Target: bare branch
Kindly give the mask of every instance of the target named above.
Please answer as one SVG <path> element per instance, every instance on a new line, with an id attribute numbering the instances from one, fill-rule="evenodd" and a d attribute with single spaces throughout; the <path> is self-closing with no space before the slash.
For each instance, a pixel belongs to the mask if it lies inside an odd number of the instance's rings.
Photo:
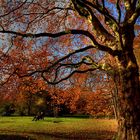
<path id="1" fill-rule="evenodd" d="M 139 11 L 139 6 L 140 8 L 139 1 L 140 0 L 135 0 L 131 2 L 131 0 L 124 0 L 124 3 L 126 11 L 125 18 L 124 22 L 127 23 L 129 23 L 134 24 L 136 19 L 137 19 L 139 15 L 140 15 L 138 11 Z"/>
<path id="2" fill-rule="evenodd" d="M 25 0 L 24 2 L 15 8 L 4 14 L 5 15 L 0 15 L 0 18 L 2 18 L 10 14 L 11 13 L 15 12 L 15 11 L 20 9 L 21 7 L 25 5 L 28 0 Z"/>
<path id="3" fill-rule="evenodd" d="M 104 64 L 99 64 L 95 62 L 94 61 L 90 56 L 86 56 L 82 59 L 83 60 L 77 63 L 67 64 L 59 64 L 61 65 L 57 67 L 54 80 L 52 81 L 50 81 L 46 78 L 44 74 L 45 74 L 44 71 L 41 75 L 42 77 L 48 84 L 52 84 L 54 85 L 59 83 L 63 81 L 68 79 L 76 73 L 81 73 L 79 74 L 85 73 L 91 71 L 97 70 L 98 69 L 103 71 L 107 71 L 106 72 L 111 75 L 114 73 L 112 67 L 108 64 L 102 63 Z M 89 68 L 85 70 L 75 70 L 73 71 L 65 77 L 60 79 L 61 80 L 57 80 L 58 76 L 58 71 L 62 66 L 66 66 L 72 68 L 80 67 L 82 64 L 85 64 L 91 67 L 92 68 Z M 86 60 L 87 62 L 84 61 Z"/>
<path id="4" fill-rule="evenodd" d="M 80 62 L 76 63 L 71 63 L 63 64 L 59 63 L 61 64 L 56 68 L 55 72 L 56 70 L 55 75 L 55 77 L 53 81 L 55 81 L 58 77 L 58 72 L 62 67 L 71 68 L 77 68 L 81 66 L 83 64 L 85 64 L 89 66 L 89 65 L 93 65 L 93 62 L 88 62 L 84 61 L 88 58 L 85 56 Z"/>
<path id="5" fill-rule="evenodd" d="M 131 9 L 131 0 L 124 0 L 124 5 L 127 12 L 128 13 Z"/>
<path id="6" fill-rule="evenodd" d="M 83 30 L 73 29 L 74 30 L 69 30 L 56 33 L 44 33 L 46 32 L 42 33 L 34 34 L 30 33 L 26 33 L 26 34 L 18 32 L 5 30 L 0 31 L 0 33 L 7 33 L 23 37 L 27 38 L 28 37 L 33 38 L 46 37 L 50 37 L 55 38 L 66 35 L 71 34 L 75 35 L 80 34 L 85 36 L 89 38 L 90 38 L 94 45 L 94 47 L 92 46 L 94 48 L 96 48 L 102 51 L 108 52 L 110 54 L 114 56 L 119 55 L 118 51 L 117 50 L 113 50 L 110 48 L 103 45 L 99 44 L 91 33 L 87 31 Z"/>
<path id="7" fill-rule="evenodd" d="M 118 25 L 117 21 L 111 16 L 107 10 L 98 4 L 99 6 L 96 5 L 88 1 L 74 0 L 72 0 L 73 3 L 75 7 L 75 9 L 79 14 L 79 15 L 83 16 L 92 24 L 93 28 L 92 30 L 95 35 L 96 33 L 96 35 L 101 42 L 107 46 L 112 46 L 112 49 L 115 43 L 116 39 L 102 24 L 96 16 L 95 14 L 95 10 L 99 11 L 97 12 L 102 14 L 101 15 L 105 17 L 106 26 L 107 25 L 112 29 L 110 30 L 117 31 L 118 31 L 119 26 Z"/>
<path id="8" fill-rule="evenodd" d="M 41 70 L 37 70 L 29 73 L 28 74 L 20 75 L 18 72 L 16 73 L 20 78 L 25 77 L 31 76 L 37 73 L 41 73 L 48 72 L 57 65 L 61 62 L 67 59 L 73 55 L 78 53 L 83 52 L 87 50 L 92 49 L 95 47 L 91 45 L 89 46 L 88 46 L 84 48 L 76 50 L 61 58 L 49 66 L 45 69 Z"/>
<path id="9" fill-rule="evenodd" d="M 10 79 L 12 76 L 16 74 L 16 70 L 18 69 L 15 69 L 10 75 L 9 73 L 8 79 L 7 77 L 5 81 L 1 81 L 0 86 L 2 86 L 6 84 Z"/>
<path id="10" fill-rule="evenodd" d="M 137 5 L 138 0 L 133 0 L 131 5 L 132 5 L 133 10 L 135 10 Z"/>
<path id="11" fill-rule="evenodd" d="M 140 2 L 137 6 L 137 7 L 135 11 L 127 21 L 128 24 L 133 24 L 131 25 L 135 24 L 136 21 L 140 15 Z"/>
<path id="12" fill-rule="evenodd" d="M 121 20 L 121 9 L 119 4 L 120 2 L 120 0 L 117 0 L 116 6 L 118 11 L 118 21 L 120 24 Z"/>
<path id="13" fill-rule="evenodd" d="M 102 7 L 97 1 L 97 5 L 96 5 L 92 3 L 87 1 L 86 4 L 87 4 L 91 7 L 95 9 L 105 17 L 107 17 L 110 21 L 111 22 L 112 22 L 117 25 L 115 26 L 118 26 L 118 24 L 114 17 L 110 15 L 108 11 L 105 6 L 105 2 L 106 1 L 102 0 Z"/>
<path id="14" fill-rule="evenodd" d="M 68 79 L 72 76 L 77 73 L 81 74 L 92 71 L 97 70 L 94 68 L 89 68 L 91 69 L 81 70 L 76 70 L 74 71 L 64 78 L 63 78 L 58 81 L 54 81 L 52 82 L 45 78 L 45 77 L 42 72 L 42 75 L 41 75 L 44 80 L 47 81 L 48 84 L 50 84 L 54 85 L 59 83 Z"/>

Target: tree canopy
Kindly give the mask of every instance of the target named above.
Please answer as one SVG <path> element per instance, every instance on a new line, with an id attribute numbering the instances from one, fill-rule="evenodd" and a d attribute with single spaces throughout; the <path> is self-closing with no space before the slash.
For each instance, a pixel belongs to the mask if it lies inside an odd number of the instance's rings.
<path id="1" fill-rule="evenodd" d="M 13 79 L 19 80 L 17 77 L 22 78 L 31 76 L 35 79 L 41 76 L 43 80 L 50 84 L 57 84 L 69 78 L 77 73 L 81 74 L 93 71 L 99 71 L 106 72 L 108 76 L 112 78 L 118 90 L 115 97 L 118 115 L 118 138 L 121 140 L 140 140 L 140 104 L 139 106 L 140 96 L 139 70 L 137 61 L 139 58 L 139 30 L 140 2 L 139 0 L 108 0 L 54 0 L 28 0 L 8 1 L 2 0 L 0 3 L 1 7 L 0 20 L 0 68 L 1 86 Z M 138 55 L 137 60 L 136 59 L 136 54 Z"/>

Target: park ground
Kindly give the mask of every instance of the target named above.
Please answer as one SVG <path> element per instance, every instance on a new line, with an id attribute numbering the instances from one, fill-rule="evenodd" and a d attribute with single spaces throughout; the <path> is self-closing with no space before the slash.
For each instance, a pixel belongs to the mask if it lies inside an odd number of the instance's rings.
<path id="1" fill-rule="evenodd" d="M 113 137 L 114 139 L 117 128 L 117 122 L 113 119 L 103 119 L 83 118 L 55 118 L 47 117 L 43 120 L 36 121 L 32 121 L 33 117 L 0 117 L 0 140 L 33 140 L 83 140 L 113 140 Z"/>

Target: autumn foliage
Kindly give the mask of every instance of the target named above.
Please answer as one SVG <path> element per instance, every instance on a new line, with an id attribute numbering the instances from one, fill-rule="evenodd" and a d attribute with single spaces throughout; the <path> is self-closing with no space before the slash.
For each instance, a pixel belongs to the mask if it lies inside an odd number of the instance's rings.
<path id="1" fill-rule="evenodd" d="M 23 104 L 20 110 L 24 110 L 23 114 L 32 115 L 37 109 L 50 110 L 50 114 L 54 114 L 56 116 L 65 112 L 72 113 L 96 115 L 109 115 L 114 114 L 118 121 L 118 130 L 117 139 L 124 140 L 140 140 L 140 93 L 139 64 L 140 60 L 139 55 L 139 41 L 140 25 L 139 21 L 140 13 L 140 1 L 138 0 L 125 1 L 117 0 L 65 0 L 61 1 L 49 0 L 39 0 L 11 1 L 1 0 L 0 3 L 1 7 L 0 12 L 0 84 L 1 100 L 8 101 L 17 106 L 21 100 Z"/>

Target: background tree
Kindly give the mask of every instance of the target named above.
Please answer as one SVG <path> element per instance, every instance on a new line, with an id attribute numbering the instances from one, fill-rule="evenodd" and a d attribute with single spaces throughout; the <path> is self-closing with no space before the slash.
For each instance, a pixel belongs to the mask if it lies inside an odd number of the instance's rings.
<path id="1" fill-rule="evenodd" d="M 125 1 L 115 0 L 117 1 L 106 1 L 104 0 L 100 1 L 84 0 L 52 1 L 47 0 L 45 1 L 41 0 L 31 1 L 26 0 L 24 1 L 1 1 L 1 16 L 0 14 L 1 38 L 5 41 L 1 41 L 2 47 L 1 59 L 2 63 L 5 58 L 5 54 L 9 53 L 10 48 L 15 49 L 20 39 L 20 46 L 22 43 L 24 48 L 27 42 L 33 41 L 31 49 L 35 50 L 35 43 L 38 47 L 47 44 L 49 52 L 53 51 L 50 47 L 55 44 L 54 49 L 60 50 L 59 57 L 52 58 L 50 56 L 43 58 L 52 61 L 43 67 L 27 67 L 30 69 L 23 69 L 22 65 L 18 65 L 18 62 L 13 68 L 13 65 L 5 65 L 1 64 L 2 83 L 10 79 L 13 74 L 17 74 L 20 77 L 30 76 L 36 74 L 41 75 L 44 80 L 52 84 L 56 84 L 67 79 L 76 73 L 83 73 L 89 71 L 93 71 L 97 69 L 102 71 L 106 71 L 114 80 L 118 82 L 119 90 L 117 106 L 118 110 L 118 139 L 123 140 L 140 140 L 140 104 L 139 106 L 140 99 L 139 70 L 134 51 L 134 39 L 139 33 L 138 24 L 139 26 L 140 4 L 139 0 Z M 95 49 L 108 53 L 116 63 L 115 67 L 103 61 L 94 61 Z M 10 47 L 9 42 L 12 42 L 12 47 Z M 79 60 L 74 58 L 79 55 Z M 8 72 L 8 69 L 12 69 L 11 73 Z M 62 47 L 63 53 L 60 52 Z M 50 39 L 49 37 L 54 38 L 56 39 Z M 90 52 L 87 50 L 93 50 Z M 51 78 L 49 77 L 51 72 Z"/>
<path id="2" fill-rule="evenodd" d="M 110 115 L 110 117 L 113 113 L 113 105 L 111 101 L 112 95 L 111 93 L 112 89 L 115 86 L 110 86 L 109 87 L 110 83 L 106 77 L 105 79 L 105 74 L 100 72 L 88 72 L 90 73 L 79 74 L 75 74 L 74 77 L 69 78 L 72 85 L 72 86 L 66 90 L 69 94 L 69 95 L 73 94 L 72 95 L 69 107 L 70 107 L 71 111 L 79 114 L 88 114 L 92 116 L 105 116 Z"/>

